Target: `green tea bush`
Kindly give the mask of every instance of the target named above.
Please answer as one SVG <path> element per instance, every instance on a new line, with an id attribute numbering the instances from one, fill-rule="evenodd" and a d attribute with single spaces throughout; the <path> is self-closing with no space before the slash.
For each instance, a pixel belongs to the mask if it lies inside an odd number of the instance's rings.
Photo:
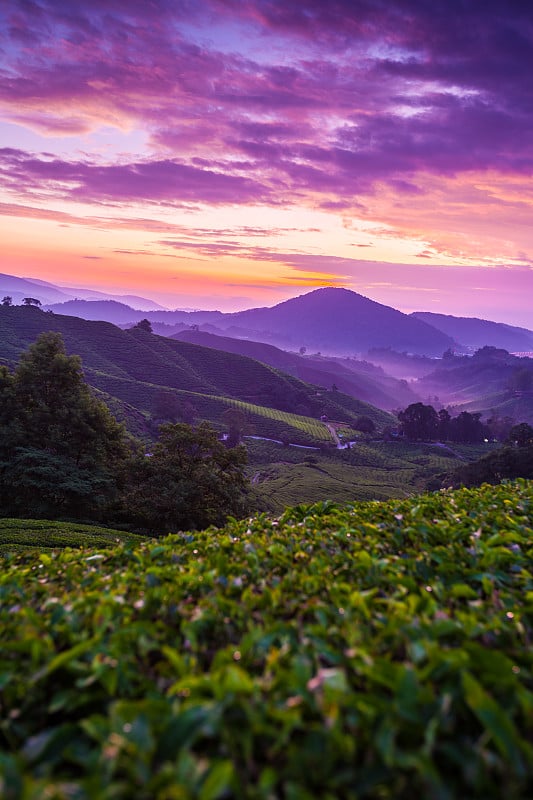
<path id="1" fill-rule="evenodd" d="M 519 480 L 516 484 L 432 494 L 402 501 L 372 502 L 340 508 L 330 503 L 294 507 L 274 521 L 263 516 L 198 533 L 178 533 L 156 542 L 118 544 L 113 548 L 21 553 L 4 557 L 0 582 L 0 795 L 7 800 L 38 800 L 42 798 L 171 800 L 177 798 L 412 800 L 524 799 L 533 797 L 533 525 L 533 483 Z"/>

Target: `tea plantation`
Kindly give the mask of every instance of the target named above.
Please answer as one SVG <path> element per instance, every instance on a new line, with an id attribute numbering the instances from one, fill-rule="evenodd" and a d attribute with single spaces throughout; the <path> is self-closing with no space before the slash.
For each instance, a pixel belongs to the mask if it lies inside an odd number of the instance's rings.
<path id="1" fill-rule="evenodd" d="M 198 533 L 178 533 L 157 541 L 117 543 L 109 549 L 29 550 L 2 557 L 0 585 L 0 795 L 7 800 L 73 799 L 154 800 L 241 798 L 273 800 L 413 800 L 460 800 L 533 798 L 533 482 L 522 482 L 341 507 L 328 503 L 291 508 L 274 521 L 263 516 Z"/>

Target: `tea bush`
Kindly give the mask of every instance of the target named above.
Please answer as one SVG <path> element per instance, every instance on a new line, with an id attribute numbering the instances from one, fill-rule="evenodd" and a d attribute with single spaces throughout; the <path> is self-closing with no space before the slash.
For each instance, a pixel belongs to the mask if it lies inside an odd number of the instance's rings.
<path id="1" fill-rule="evenodd" d="M 4 556 L 0 580 L 0 795 L 7 800 L 40 800 L 44 798 L 173 800 L 177 798 L 408 800 L 516 799 L 533 797 L 533 483 L 518 483 L 431 494 L 401 501 L 360 503 L 344 509 L 329 503 L 291 508 L 274 521 L 263 516 L 198 533 L 178 533 L 158 541 L 118 544 L 111 549 L 36 551 Z"/>

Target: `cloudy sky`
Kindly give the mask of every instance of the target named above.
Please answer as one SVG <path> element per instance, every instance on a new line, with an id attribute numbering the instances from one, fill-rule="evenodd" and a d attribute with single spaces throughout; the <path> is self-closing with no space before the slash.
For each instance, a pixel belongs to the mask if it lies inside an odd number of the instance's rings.
<path id="1" fill-rule="evenodd" d="M 533 9 L 522 0 L 188 0 L 4 0 L 0 5 L 0 227 L 2 272 L 149 296 L 173 306 L 229 309 L 272 304 L 320 286 L 341 285 L 403 310 L 426 310 L 485 317 L 533 327 Z"/>

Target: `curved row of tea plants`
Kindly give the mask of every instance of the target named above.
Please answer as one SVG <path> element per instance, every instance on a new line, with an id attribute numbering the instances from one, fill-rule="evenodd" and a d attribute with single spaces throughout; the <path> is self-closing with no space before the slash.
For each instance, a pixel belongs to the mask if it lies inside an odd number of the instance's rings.
<path id="1" fill-rule="evenodd" d="M 0 579 L 0 795 L 7 800 L 38 800 L 42 798 L 170 800 L 176 798 L 407 800 L 417 797 L 438 800 L 524 799 L 533 797 L 533 483 L 521 480 L 515 484 L 439 493 L 402 501 L 370 502 L 343 509 L 329 503 L 289 508 L 277 521 L 261 517 L 198 533 L 180 533 L 159 541 L 117 545 L 113 549 L 24 553 L 4 557 Z"/>
<path id="2" fill-rule="evenodd" d="M 67 547 L 74 548 L 103 547 L 110 547 L 122 542 L 132 541 L 140 541 L 141 537 L 131 533 L 87 524 L 50 521 L 51 520 L 32 520 L 8 518 L 1 518 L 0 523 L 0 554 L 31 548 L 38 548 L 44 550 Z"/>

